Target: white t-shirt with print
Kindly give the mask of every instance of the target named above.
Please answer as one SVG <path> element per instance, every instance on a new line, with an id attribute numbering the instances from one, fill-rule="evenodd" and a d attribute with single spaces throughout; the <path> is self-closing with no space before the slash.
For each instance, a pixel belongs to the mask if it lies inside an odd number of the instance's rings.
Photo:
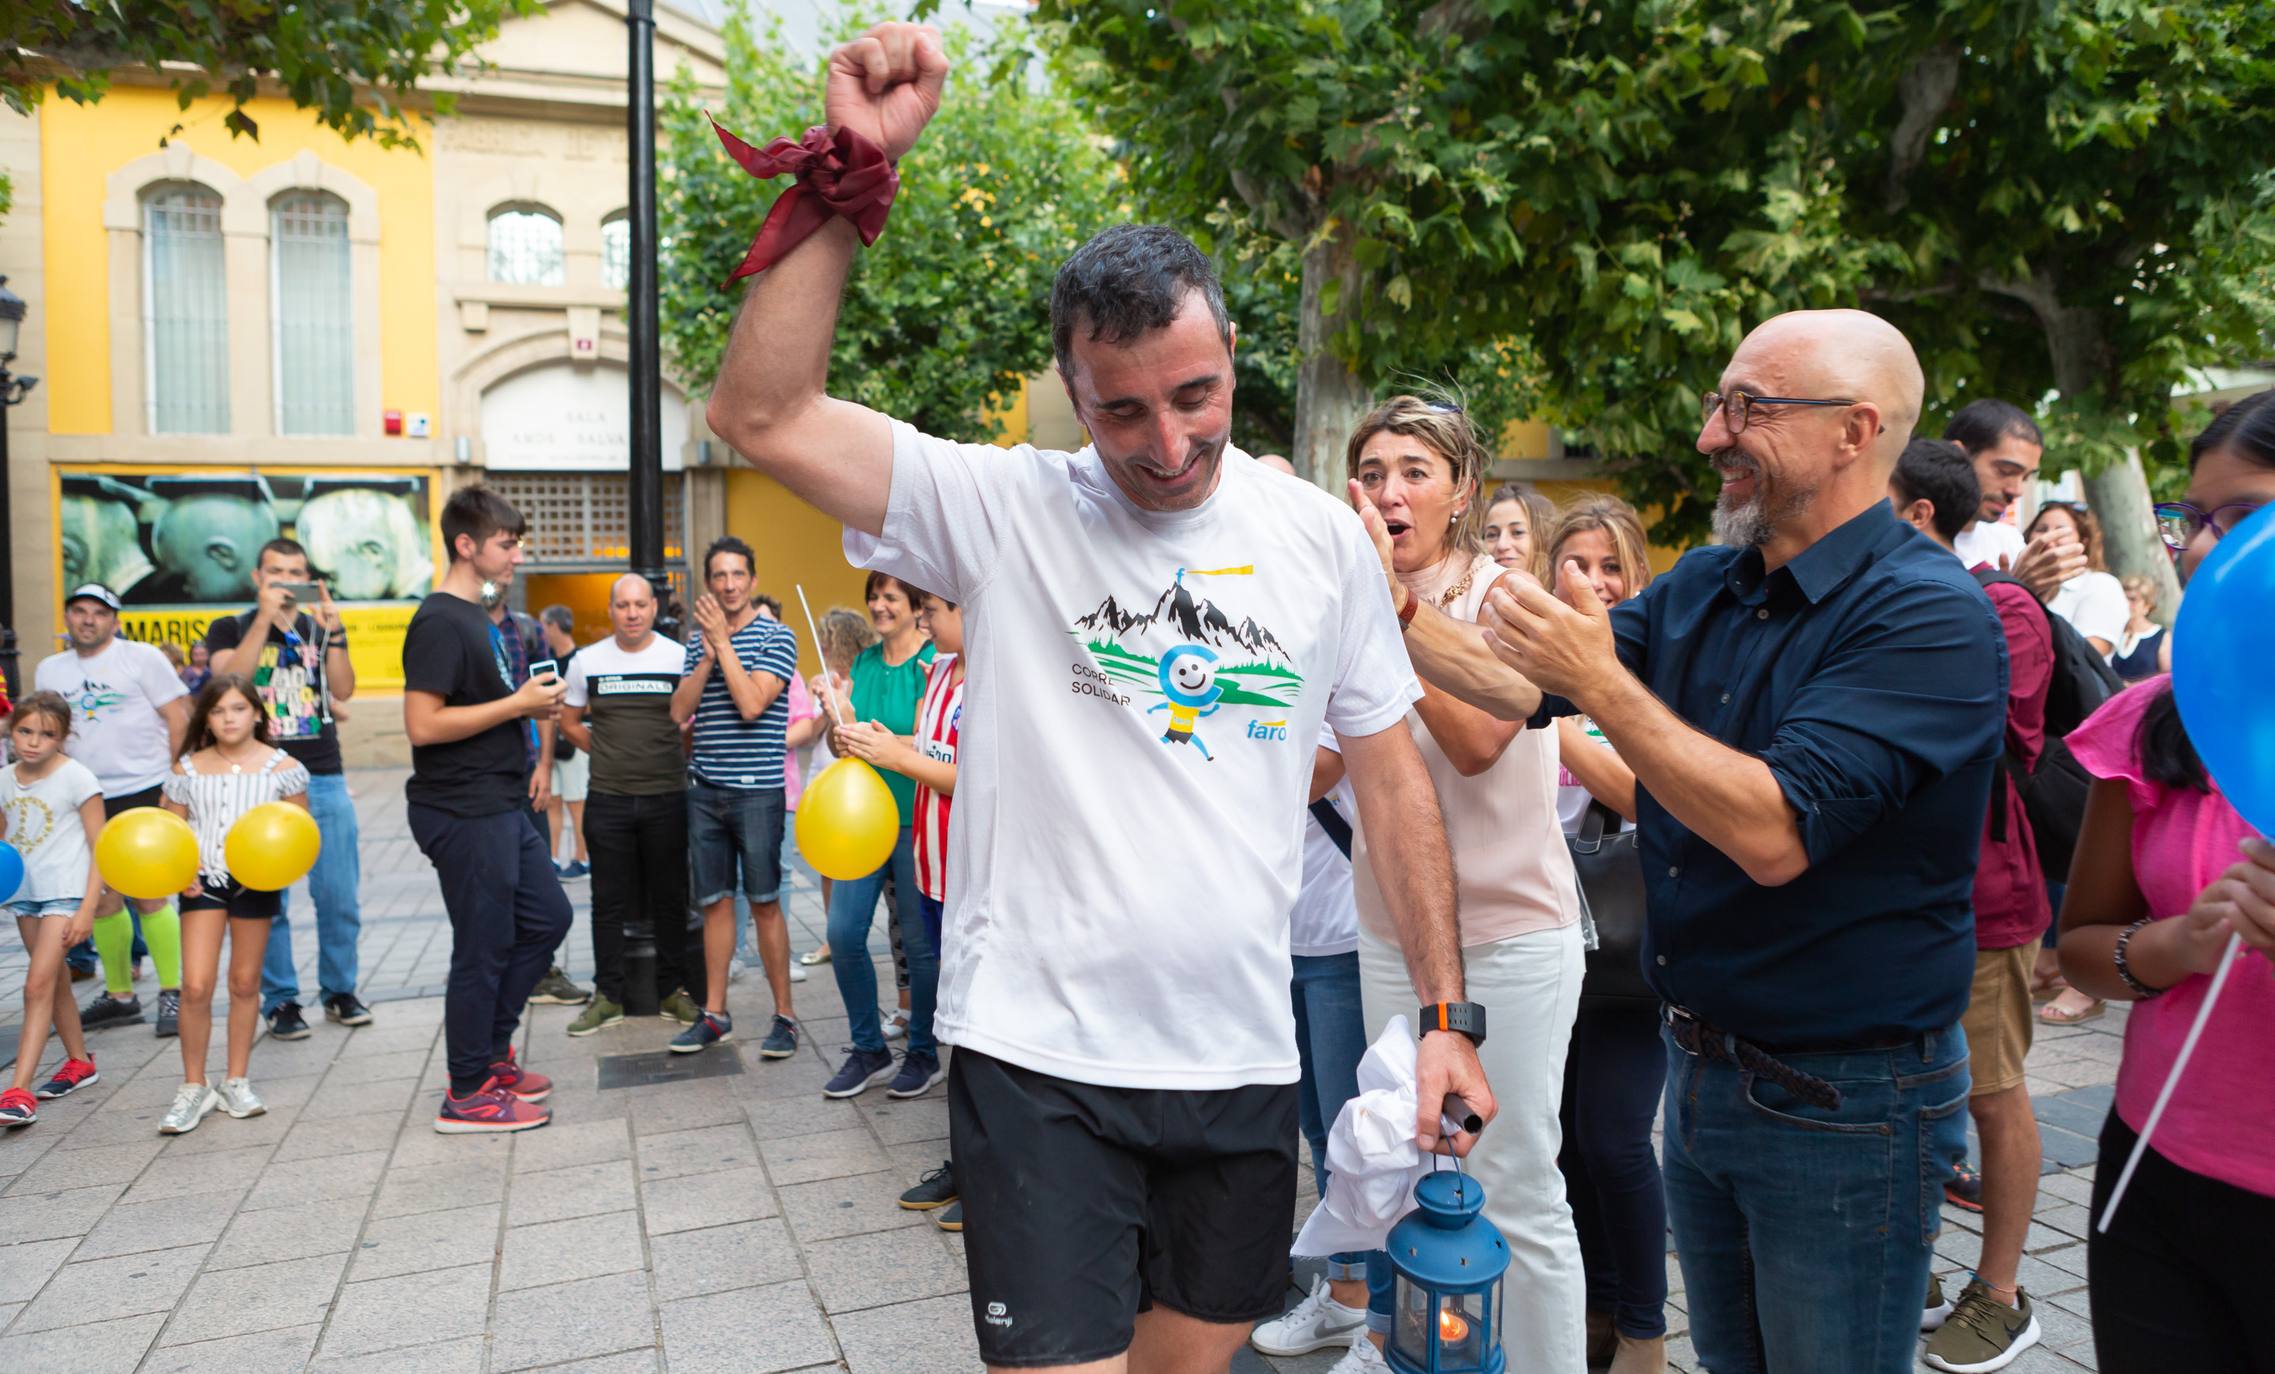
<path id="1" fill-rule="evenodd" d="M 70 649 L 41 661 L 35 673 L 35 688 L 60 693 L 73 708 L 72 733 L 66 745 L 70 755 L 94 773 L 108 797 L 121 797 L 161 785 L 171 772 L 172 758 L 167 723 L 159 707 L 189 694 L 169 662 L 157 647 L 116 636 L 102 651 L 85 657 Z"/>
<path id="2" fill-rule="evenodd" d="M 1356 951 L 1358 932 L 1351 860 L 1312 814 L 1306 814 L 1301 885 L 1291 917 L 1291 954 L 1315 958 Z M 1358 816 L 1355 799 L 1347 774 L 1323 798 L 1355 832 Z M 1317 746 L 1341 754 L 1340 743 L 1332 730 L 1322 727 Z"/>
<path id="3" fill-rule="evenodd" d="M 2069 621 L 2081 636 L 2100 639 L 2114 648 L 2123 638 L 2131 616 L 2122 585 L 2116 577 L 2104 572 L 2086 571 L 2065 582 L 2047 604 L 2051 611 Z"/>
<path id="4" fill-rule="evenodd" d="M 103 795 L 94 772 L 68 756 L 47 776 L 27 784 L 19 779 L 20 763 L 0 769 L 0 815 L 6 816 L 6 840 L 24 859 L 25 875 L 14 895 L 0 894 L 0 902 L 45 902 L 84 897 L 92 858 L 79 808 L 89 799 Z"/>
<path id="5" fill-rule="evenodd" d="M 940 1039 L 1055 1077 L 1099 1085 L 1191 1090 L 1298 1081 L 1290 997 L 1290 916 L 1300 883 L 1313 745 L 1323 722 L 1348 737 L 1397 726 L 1418 695 L 1377 559 L 1355 514 L 1322 491 L 1278 480 L 1244 454 L 1227 450 L 1218 489 L 1195 510 L 1138 510 L 1116 487 L 1093 448 L 1072 453 L 951 444 L 894 421 L 894 465 L 882 538 L 846 531 L 846 556 L 958 602 L 964 609 L 968 663 L 955 816 L 949 838 L 950 901 L 936 1022 Z"/>

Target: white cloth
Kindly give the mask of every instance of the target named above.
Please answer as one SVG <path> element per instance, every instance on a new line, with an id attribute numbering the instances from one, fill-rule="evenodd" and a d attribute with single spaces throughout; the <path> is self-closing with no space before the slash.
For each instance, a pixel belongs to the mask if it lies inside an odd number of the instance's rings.
<path id="1" fill-rule="evenodd" d="M 2021 532 L 2014 524 L 2003 521 L 1987 522 L 1978 520 L 1963 529 L 1954 541 L 1954 548 L 1964 564 L 1970 568 L 1985 563 L 1995 571 L 2012 571 L 1999 567 L 2001 555 L 2012 561 L 2020 557 L 2026 542 Z"/>
<path id="2" fill-rule="evenodd" d="M 1357 922 L 1351 861 L 1308 810 L 1304 827 L 1304 846 L 1301 884 L 1291 916 L 1290 952 L 1295 956 L 1322 957 L 1353 952 L 1357 947 Z M 1357 813 L 1355 797 L 1347 775 L 1322 798 L 1355 830 Z M 1340 755 L 1340 743 L 1332 730 L 1322 727 L 1317 746 Z"/>
<path id="3" fill-rule="evenodd" d="M 2122 585 L 2116 577 L 2104 572 L 2086 571 L 2062 584 L 2047 604 L 2051 611 L 2067 620 L 2083 637 L 2101 639 L 2114 649 L 2124 637 L 2131 615 Z"/>
<path id="4" fill-rule="evenodd" d="M 91 854 L 79 809 L 86 800 L 103 795 L 93 771 L 67 756 L 48 776 L 26 784 L 19 779 L 20 762 L 0 770 L 0 813 L 6 820 L 6 842 L 18 850 L 26 867 L 23 881 L 13 895 L 0 894 L 0 902 L 45 902 L 84 897 Z"/>
<path id="5" fill-rule="evenodd" d="M 35 689 L 60 693 L 73 708 L 73 731 L 67 745 L 70 754 L 95 774 L 107 797 L 124 796 L 160 785 L 170 773 L 172 759 L 167 724 L 158 708 L 188 694 L 171 664 L 156 647 L 116 636 L 105 648 L 90 656 L 67 650 L 41 661 L 35 673 Z"/>
<path id="6" fill-rule="evenodd" d="M 951 892 L 937 1014 L 939 1038 L 1057 1078 L 1108 1086 L 1201 1090 L 1299 1080 L 1290 998 L 1289 917 L 1298 889 L 1313 743 L 1323 721 L 1348 737 L 1389 729 L 1419 695 L 1375 554 L 1355 513 L 1320 490 L 1274 478 L 1244 453 L 1225 452 L 1218 489 L 1197 508 L 1169 513 L 1139 510 L 1119 491 L 1094 448 L 1072 453 L 951 444 L 894 421 L 893 469 L 882 538 L 847 531 L 846 556 L 963 605 L 969 667 L 948 868 L 959 877 Z"/>
<path id="7" fill-rule="evenodd" d="M 1566 1059 L 1584 971 L 1581 927 L 1572 925 L 1525 934 L 1465 950 L 1465 996 L 1490 1010 L 1490 1034 L 1478 1054 L 1499 1109 L 1463 1165 L 1485 1187 L 1485 1217 L 1501 1231 L 1512 1260 L 1505 1284 L 1507 1315 L 1501 1326 L 1509 1370 L 1535 1374 L 1585 1374 L 1585 1284 L 1578 1239 L 1557 1161 L 1561 1146 L 1560 1110 Z M 1372 1031 L 1413 1010 L 1417 1002 L 1399 949 L 1363 932 L 1359 952 L 1364 1019 Z"/>
<path id="8" fill-rule="evenodd" d="M 1416 1039 L 1404 1015 L 1394 1015 L 1363 1056 L 1357 1070 L 1358 1094 L 1343 1104 L 1328 1136 L 1327 1161 L 1330 1172 L 1327 1191 L 1300 1231 L 1290 1251 L 1296 1256 L 1382 1250 L 1388 1230 L 1414 1207 L 1413 1189 L 1428 1166 L 1416 1142 Z"/>

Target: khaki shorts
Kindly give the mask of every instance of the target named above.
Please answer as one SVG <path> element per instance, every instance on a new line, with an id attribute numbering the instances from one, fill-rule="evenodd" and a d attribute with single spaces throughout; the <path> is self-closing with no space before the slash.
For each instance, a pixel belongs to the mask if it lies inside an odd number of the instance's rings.
<path id="1" fill-rule="evenodd" d="M 576 755 L 565 761 L 557 760 L 553 763 L 550 784 L 553 794 L 565 803 L 582 803 L 587 800 L 590 768 L 589 755 L 581 749 Z"/>
<path id="2" fill-rule="evenodd" d="M 1971 1096 L 1985 1096 L 2018 1087 L 2024 1082 L 2026 1057 L 2032 1043 L 2035 1016 L 2030 993 L 2032 969 L 2038 942 L 2009 949 L 1978 950 L 1969 1004 L 1961 1022 L 1970 1051 Z"/>

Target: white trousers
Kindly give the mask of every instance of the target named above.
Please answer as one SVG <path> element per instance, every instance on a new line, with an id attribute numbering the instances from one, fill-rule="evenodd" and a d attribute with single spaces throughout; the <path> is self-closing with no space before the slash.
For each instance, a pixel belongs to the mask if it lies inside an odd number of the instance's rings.
<path id="1" fill-rule="evenodd" d="M 1488 1038 L 1478 1053 L 1499 1110 L 1462 1166 L 1485 1187 L 1485 1216 L 1500 1230 L 1511 1250 L 1501 1337 L 1511 1374 L 1585 1374 L 1585 1281 L 1578 1238 L 1557 1160 L 1561 1144 L 1560 1110 L 1565 1066 L 1584 969 L 1583 939 L 1578 924 L 1465 949 L 1467 999 L 1488 1009 Z M 1364 1014 L 1371 1044 L 1394 1014 L 1414 1017 L 1419 1004 L 1400 949 L 1362 931 L 1359 952 Z"/>

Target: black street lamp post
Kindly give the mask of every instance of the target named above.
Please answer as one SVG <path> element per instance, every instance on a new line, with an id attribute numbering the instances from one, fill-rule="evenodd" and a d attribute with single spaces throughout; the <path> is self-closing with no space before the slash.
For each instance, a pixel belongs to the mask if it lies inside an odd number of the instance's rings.
<path id="1" fill-rule="evenodd" d="M 13 375 L 7 369 L 16 357 L 21 326 L 26 314 L 26 303 L 6 287 L 6 276 L 0 276 L 0 531 L 12 530 L 10 506 L 7 411 L 22 402 L 37 383 L 38 377 Z M 12 700 L 20 695 L 18 640 L 14 628 L 12 549 L 0 552 L 0 689 Z"/>
<path id="2" fill-rule="evenodd" d="M 660 418 L 661 396 L 657 266 L 657 212 L 655 192 L 654 27 L 653 0 L 630 0 L 626 17 L 628 33 L 628 130 L 630 262 L 627 311 L 630 436 L 628 475 L 629 565 L 651 583 L 658 601 L 660 632 L 675 633 L 677 626 L 662 613 L 671 593 L 664 557 Z M 675 938 L 685 947 L 687 928 L 654 930 L 643 913 L 634 913 L 626 932 L 624 1001 L 626 1011 L 633 1016 L 654 1015 L 666 990 L 656 987 L 656 940 Z"/>

